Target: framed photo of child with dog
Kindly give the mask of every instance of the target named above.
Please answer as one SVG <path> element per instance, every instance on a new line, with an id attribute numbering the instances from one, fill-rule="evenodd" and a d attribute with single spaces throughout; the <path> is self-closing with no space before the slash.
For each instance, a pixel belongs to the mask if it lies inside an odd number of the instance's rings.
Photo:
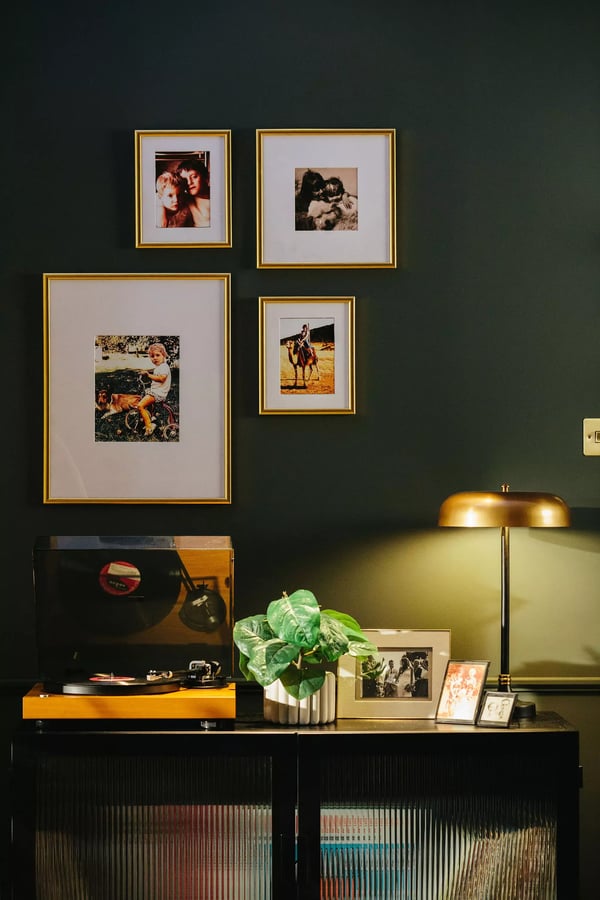
<path id="1" fill-rule="evenodd" d="M 355 297 L 259 297 L 259 349 L 260 355 L 259 414 L 355 414 Z"/>
<path id="2" fill-rule="evenodd" d="M 394 129 L 296 129 L 257 130 L 257 195 L 258 217 L 257 268 L 396 268 L 396 138 Z"/>
<path id="3" fill-rule="evenodd" d="M 204 248 L 231 247 L 231 131 L 135 131 L 136 248 Z"/>
<path id="4" fill-rule="evenodd" d="M 230 503 L 230 389 L 229 385 L 230 275 L 78 275 L 45 274 L 44 283 L 44 503 Z"/>

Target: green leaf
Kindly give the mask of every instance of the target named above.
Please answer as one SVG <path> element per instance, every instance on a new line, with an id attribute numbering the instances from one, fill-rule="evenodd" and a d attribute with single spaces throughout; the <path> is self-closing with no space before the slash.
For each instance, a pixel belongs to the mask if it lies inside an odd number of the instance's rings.
<path id="1" fill-rule="evenodd" d="M 368 640 L 364 634 L 360 631 L 348 633 L 348 648 L 347 653 L 352 656 L 366 656 L 370 654 L 378 654 L 379 652 L 378 648 L 375 644 Z"/>
<path id="2" fill-rule="evenodd" d="M 317 692 L 322 686 L 325 680 L 325 672 L 322 670 L 312 670 L 308 672 L 305 670 L 299 670 L 293 666 L 288 671 L 281 676 L 281 681 L 288 693 L 295 698 L 301 700 Z"/>
<path id="3" fill-rule="evenodd" d="M 240 652 L 239 661 L 239 666 L 240 670 L 244 676 L 248 681 L 257 681 L 252 673 L 248 668 L 248 657 L 244 654 Z"/>
<path id="4" fill-rule="evenodd" d="M 361 629 L 358 621 L 348 614 L 330 609 L 323 609 L 321 612 L 335 619 L 348 629 L 355 631 L 360 631 Z"/>
<path id="5" fill-rule="evenodd" d="M 233 631 L 233 639 L 236 645 L 245 656 L 250 657 L 252 653 L 252 649 L 273 638 L 273 632 L 268 624 L 266 615 L 261 614 L 242 619 L 235 623 Z"/>
<path id="6" fill-rule="evenodd" d="M 319 648 L 323 658 L 329 661 L 335 661 L 341 656 L 348 652 L 349 642 L 344 629 L 338 621 L 327 613 L 321 612 L 321 627 L 319 637 Z"/>
<path id="7" fill-rule="evenodd" d="M 349 641 L 347 653 L 354 657 L 364 657 L 378 652 L 378 647 L 366 639 L 362 641 Z"/>
<path id="8" fill-rule="evenodd" d="M 318 604 L 312 592 L 305 590 L 299 590 L 288 596 L 284 596 L 280 599 L 270 603 L 267 610 L 267 621 L 274 634 L 282 640 L 298 647 L 310 649 L 316 644 L 319 633 L 320 620 L 321 616 Z"/>
<path id="9" fill-rule="evenodd" d="M 325 656 L 320 647 L 316 647 L 313 651 L 303 653 L 302 658 L 303 665 L 304 664 L 312 666 L 318 665 L 322 666 L 325 662 L 329 661 Z"/>
<path id="10" fill-rule="evenodd" d="M 254 648 L 249 656 L 248 665 L 249 670 L 264 688 L 280 677 L 293 660 L 297 658 L 298 652 L 297 648 L 277 638 L 274 638 Z"/>

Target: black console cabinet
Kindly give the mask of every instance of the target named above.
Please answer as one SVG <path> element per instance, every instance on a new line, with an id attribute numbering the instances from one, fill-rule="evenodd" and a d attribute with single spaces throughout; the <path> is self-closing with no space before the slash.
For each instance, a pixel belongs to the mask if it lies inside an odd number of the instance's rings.
<path id="1" fill-rule="evenodd" d="M 429 720 L 340 720 L 332 725 L 301 728 L 243 724 L 228 732 L 45 729 L 23 728 L 14 737 L 12 770 L 14 819 L 13 876 L 15 900 L 286 900 L 451 900 L 572 900 L 577 896 L 579 763 L 577 730 L 555 715 L 543 712 L 536 720 L 503 730 L 439 724 Z"/>

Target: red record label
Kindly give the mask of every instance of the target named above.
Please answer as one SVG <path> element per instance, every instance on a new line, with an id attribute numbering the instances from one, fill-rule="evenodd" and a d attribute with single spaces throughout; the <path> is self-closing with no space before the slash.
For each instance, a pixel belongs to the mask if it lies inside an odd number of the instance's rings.
<path id="1" fill-rule="evenodd" d="M 103 566 L 99 575 L 99 582 L 102 589 L 107 593 L 114 596 L 119 595 L 127 595 L 132 593 L 139 588 L 141 581 L 141 574 L 139 569 L 133 564 L 123 561 L 113 561 Z"/>
<path id="2" fill-rule="evenodd" d="M 94 682 L 100 683 L 117 682 L 128 682 L 135 681 L 135 676 L 120 676 L 104 674 L 97 674 L 99 675 L 90 676 L 89 681 Z"/>

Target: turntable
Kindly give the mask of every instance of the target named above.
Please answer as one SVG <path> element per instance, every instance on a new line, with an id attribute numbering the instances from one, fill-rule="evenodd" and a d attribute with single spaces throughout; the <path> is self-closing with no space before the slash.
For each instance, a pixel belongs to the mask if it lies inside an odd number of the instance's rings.
<path id="1" fill-rule="evenodd" d="M 201 724 L 210 721 L 236 719 L 236 687 L 222 676 L 217 661 L 191 661 L 188 670 L 176 673 L 151 671 L 143 678 L 107 673 L 97 673 L 76 682 L 37 683 L 23 698 L 23 717 L 40 723 L 50 720 L 175 720 L 194 720 Z"/>
<path id="2" fill-rule="evenodd" d="M 23 718 L 37 720 L 113 720 L 136 719 L 234 720 L 235 716 L 235 685 L 229 683 L 233 669 L 233 553 L 229 537 L 175 537 L 56 536 L 37 538 L 33 553 L 39 681 L 23 699 Z"/>

